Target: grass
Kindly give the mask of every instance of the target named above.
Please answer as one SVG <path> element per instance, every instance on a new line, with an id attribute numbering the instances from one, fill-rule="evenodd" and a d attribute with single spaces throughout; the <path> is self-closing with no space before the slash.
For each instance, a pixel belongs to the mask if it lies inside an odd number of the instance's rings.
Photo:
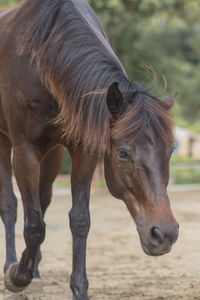
<path id="1" fill-rule="evenodd" d="M 173 168 L 170 172 L 170 182 L 173 184 L 200 184 L 200 167 L 199 169 L 195 168 L 180 169 Z M 54 188 L 71 188 L 70 180 L 70 176 L 68 175 L 65 176 L 61 175 L 62 176 L 58 176 L 54 183 Z M 103 178 L 96 178 L 92 183 L 92 187 L 95 188 L 103 188 L 106 186 L 105 179 Z"/>
<path id="2" fill-rule="evenodd" d="M 70 186 L 70 176 L 68 175 L 59 175 L 54 182 L 53 186 L 55 187 L 53 188 L 70 188 L 71 184 Z"/>
<path id="3" fill-rule="evenodd" d="M 200 162 L 200 160 L 198 158 L 191 156 L 182 156 L 174 154 L 174 156 L 173 154 L 170 161 L 173 165 L 173 163 L 189 163 Z"/>
<path id="4" fill-rule="evenodd" d="M 171 181 L 174 184 L 195 184 L 199 183 L 200 185 L 200 168 L 192 168 L 182 169 L 178 169 L 174 168 L 176 169 L 171 169 L 170 173 Z"/>
<path id="5" fill-rule="evenodd" d="M 198 158 L 190 156 L 184 156 L 172 155 L 171 161 L 171 165 L 172 167 L 170 171 L 170 178 L 172 183 L 175 184 L 194 184 L 199 183 L 200 185 L 200 167 L 198 167 L 198 163 L 200 163 L 200 161 Z"/>
<path id="6" fill-rule="evenodd" d="M 53 188 L 70 188 L 71 186 L 70 180 L 70 176 L 68 175 L 59 175 L 54 182 L 53 186 L 55 187 Z M 93 178 L 92 185 L 93 187 L 98 188 L 105 187 L 106 183 L 105 185 L 105 179 L 103 178 L 95 178 L 94 180 Z"/>
<path id="7" fill-rule="evenodd" d="M 199 183 L 200 185 L 200 168 L 198 168 L 198 166 L 192 164 L 194 163 L 198 163 L 200 162 L 197 158 L 191 157 L 186 157 L 175 155 L 173 155 L 171 161 L 171 165 L 172 167 L 170 171 L 170 182 L 174 184 L 194 184 Z M 54 183 L 54 188 L 70 188 L 70 175 L 59 175 Z M 92 187 L 97 188 L 105 187 L 105 179 L 97 176 L 94 176 L 93 182 L 92 183 Z M 181 167 L 179 167 L 179 162 L 180 164 Z"/>

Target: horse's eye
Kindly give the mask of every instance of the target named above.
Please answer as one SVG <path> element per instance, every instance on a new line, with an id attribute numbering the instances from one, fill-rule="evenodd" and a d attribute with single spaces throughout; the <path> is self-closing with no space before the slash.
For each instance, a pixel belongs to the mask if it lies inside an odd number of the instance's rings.
<path id="1" fill-rule="evenodd" d="M 118 151 L 117 149 L 118 155 L 121 159 L 129 159 L 130 157 L 129 152 L 128 154 L 127 150 L 120 148 L 122 149 L 118 149 Z"/>

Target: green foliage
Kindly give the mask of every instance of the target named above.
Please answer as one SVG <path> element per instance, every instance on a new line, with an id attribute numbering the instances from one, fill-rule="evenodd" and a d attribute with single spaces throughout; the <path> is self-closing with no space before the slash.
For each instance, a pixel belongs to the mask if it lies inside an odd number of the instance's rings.
<path id="1" fill-rule="evenodd" d="M 173 165 L 173 163 L 189 163 L 200 162 L 198 161 L 200 160 L 195 157 L 189 156 L 185 156 L 175 155 L 177 154 L 173 155 L 172 156 L 170 161 Z"/>
<path id="2" fill-rule="evenodd" d="M 173 184 L 191 184 L 200 183 L 200 169 L 194 169 L 190 168 L 188 169 L 171 169 L 170 174 L 171 180 Z"/>
<path id="3" fill-rule="evenodd" d="M 200 172 L 199 161 L 197 158 L 190 156 L 181 156 L 174 154 L 176 155 L 172 155 L 171 159 L 170 178 L 171 183 L 176 184 L 196 184 L 196 183 L 200 184 Z"/>
<path id="4" fill-rule="evenodd" d="M 61 175 L 63 176 L 58 176 L 54 182 L 53 185 L 56 188 L 70 188 L 71 185 L 70 176 L 68 176 L 64 175 L 66 176 Z"/>
<path id="5" fill-rule="evenodd" d="M 67 150 L 65 150 L 63 163 L 62 168 L 60 172 L 60 174 L 70 174 L 71 164 L 71 160 L 69 154 Z"/>
<path id="6" fill-rule="evenodd" d="M 200 99 L 199 101 L 200 90 L 200 4 L 198 0 L 185 1 L 179 0 L 122 0 L 104 0 L 100 1 L 96 0 L 88 0 L 100 17 L 104 24 L 113 46 L 119 56 L 131 79 L 142 81 L 145 77 L 144 70 L 139 70 L 139 66 L 145 64 L 153 66 L 158 74 L 165 74 L 168 84 L 168 92 L 178 91 L 179 93 L 177 104 L 174 110 L 177 123 L 181 124 L 184 119 L 188 126 L 200 129 L 200 125 L 194 126 L 196 122 L 200 124 Z"/>

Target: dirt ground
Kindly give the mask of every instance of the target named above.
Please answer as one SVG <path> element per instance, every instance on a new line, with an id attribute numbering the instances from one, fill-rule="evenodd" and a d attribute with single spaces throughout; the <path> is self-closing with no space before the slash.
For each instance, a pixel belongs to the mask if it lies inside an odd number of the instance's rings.
<path id="1" fill-rule="evenodd" d="M 148 257 L 142 252 L 135 226 L 124 204 L 120 201 L 113 198 L 105 191 L 97 192 L 91 197 L 91 218 L 92 224 L 88 242 L 87 258 L 88 276 L 90 284 L 89 293 L 91 300 L 165 300 L 187 300 L 200 299 L 200 190 L 184 192 L 181 191 L 170 193 L 173 210 L 180 224 L 180 233 L 178 241 L 174 246 L 171 253 L 161 257 Z M 56 300 L 73 299 L 69 285 L 69 279 L 71 268 L 71 235 L 68 224 L 68 214 L 71 204 L 71 196 L 55 196 L 46 216 L 47 230 L 46 240 L 43 245 L 43 258 L 40 268 L 43 281 L 43 289 L 38 288 L 37 292 L 27 293 L 28 300 Z M 23 227 L 21 205 L 20 205 L 16 232 L 18 257 L 24 247 L 22 235 Z M 0 270 L 3 268 L 5 252 L 4 231 L 1 223 L 0 228 Z M 4 298 L 3 273 L 0 274 L 0 299 Z M 15 299 L 25 299 L 19 297 Z"/>

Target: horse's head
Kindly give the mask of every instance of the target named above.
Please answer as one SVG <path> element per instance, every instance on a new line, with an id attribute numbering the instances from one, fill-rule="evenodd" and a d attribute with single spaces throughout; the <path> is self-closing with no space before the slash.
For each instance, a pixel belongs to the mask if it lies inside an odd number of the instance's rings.
<path id="1" fill-rule="evenodd" d="M 135 221 L 140 238 L 142 247 L 145 253 L 149 255 L 161 255 L 170 251 L 173 243 L 177 240 L 178 234 L 178 225 L 172 214 L 167 193 L 167 188 L 169 177 L 169 162 L 171 154 L 173 150 L 173 130 L 171 116 L 169 110 L 173 103 L 175 96 L 170 97 L 164 101 L 160 101 L 151 96 L 146 92 L 120 92 L 116 83 L 113 83 L 108 91 L 107 98 L 107 103 L 111 116 L 111 152 L 105 156 L 105 177 L 109 191 L 117 198 L 124 200 L 131 214 Z"/>

